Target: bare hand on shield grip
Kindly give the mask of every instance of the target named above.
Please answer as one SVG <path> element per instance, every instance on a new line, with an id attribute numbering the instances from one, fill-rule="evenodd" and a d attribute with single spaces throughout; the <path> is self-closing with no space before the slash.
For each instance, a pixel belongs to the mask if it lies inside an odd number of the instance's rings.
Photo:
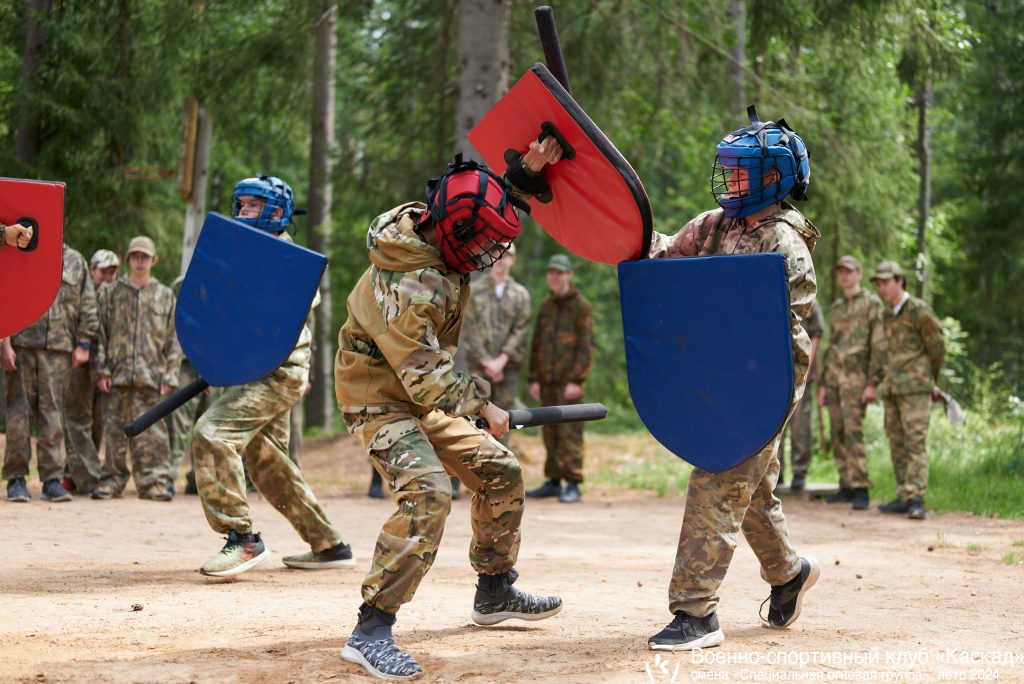
<path id="1" fill-rule="evenodd" d="M 17 223 L 7 226 L 3 226 L 4 230 L 4 241 L 6 245 L 14 247 L 24 248 L 28 246 L 33 234 L 33 228 Z"/>
<path id="2" fill-rule="evenodd" d="M 549 137 L 540 142 L 536 141 L 531 142 L 529 149 L 522 157 L 522 164 L 533 172 L 538 173 L 542 172 L 546 164 L 556 164 L 561 158 L 563 153 L 563 149 L 556 139 Z"/>

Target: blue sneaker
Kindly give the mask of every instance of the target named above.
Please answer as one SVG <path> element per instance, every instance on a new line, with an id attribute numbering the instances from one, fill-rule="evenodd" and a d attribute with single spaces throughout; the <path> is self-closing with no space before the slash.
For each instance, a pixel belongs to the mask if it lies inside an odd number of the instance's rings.
<path id="1" fill-rule="evenodd" d="M 10 502 L 28 502 L 31 498 L 24 478 L 10 478 L 7 487 L 7 500 Z"/>
<path id="2" fill-rule="evenodd" d="M 43 486 L 41 498 L 45 501 L 56 502 L 63 502 L 72 501 L 72 494 L 62 486 L 59 479 L 54 478 L 46 481 Z"/>

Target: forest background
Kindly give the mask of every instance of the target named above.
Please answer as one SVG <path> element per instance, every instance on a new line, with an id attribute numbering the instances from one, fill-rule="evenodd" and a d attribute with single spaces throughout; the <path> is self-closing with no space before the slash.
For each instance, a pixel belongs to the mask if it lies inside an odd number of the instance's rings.
<path id="1" fill-rule="evenodd" d="M 831 265 L 843 254 L 857 254 L 869 275 L 879 259 L 896 259 L 910 271 L 908 288 L 928 300 L 944 321 L 950 350 L 943 385 L 975 411 L 977 436 L 1000 435 L 993 457 L 1000 477 L 1024 473 L 1024 412 L 1018 399 L 1024 360 L 1024 141 L 1024 4 L 1018 0 L 743 0 L 715 3 L 686 0 L 567 0 L 554 5 L 574 96 L 637 170 L 652 201 L 656 230 L 673 234 L 687 219 L 714 206 L 708 183 L 715 145 L 724 132 L 743 126 L 745 105 L 755 102 L 763 119 L 785 118 L 802 135 L 811 153 L 810 201 L 799 207 L 823 232 L 814 254 L 825 315 L 839 293 Z M 438 175 L 455 151 L 466 149 L 465 132 L 532 63 L 543 60 L 530 2 L 519 0 L 351 0 L 347 2 L 264 0 L 22 0 L 0 4 L 0 166 L 3 176 L 65 181 L 67 185 L 66 242 L 87 256 L 100 247 L 123 251 L 134 234 L 152 235 L 162 256 L 155 274 L 167 284 L 181 272 L 185 206 L 176 184 L 184 101 L 195 98 L 213 122 L 206 209 L 227 212 L 235 181 L 261 172 L 286 178 L 311 216 L 296 220 L 296 239 L 330 255 L 324 310 L 317 317 L 316 389 L 305 402 L 307 428 L 336 430 L 331 365 L 347 293 L 366 266 L 365 230 L 374 216 L 402 202 L 423 197 L 425 179 Z M 615 268 L 578 260 L 577 283 L 594 304 L 597 348 L 587 398 L 610 405 L 612 417 L 601 430 L 642 430 L 629 399 Z M 535 308 L 545 296 L 544 263 L 559 247 L 534 224 L 521 237 L 515 277 L 531 289 Z"/>

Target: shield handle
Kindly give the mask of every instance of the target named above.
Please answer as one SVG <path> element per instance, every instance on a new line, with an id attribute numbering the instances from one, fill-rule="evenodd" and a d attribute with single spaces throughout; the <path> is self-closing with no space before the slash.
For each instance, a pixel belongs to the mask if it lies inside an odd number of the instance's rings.
<path id="1" fill-rule="evenodd" d="M 39 240 L 39 228 L 38 221 L 30 217 L 21 217 L 15 222 L 17 223 L 32 228 L 33 234 L 27 246 L 23 248 L 17 248 L 21 251 L 26 252 L 34 251 L 37 248 Z"/>

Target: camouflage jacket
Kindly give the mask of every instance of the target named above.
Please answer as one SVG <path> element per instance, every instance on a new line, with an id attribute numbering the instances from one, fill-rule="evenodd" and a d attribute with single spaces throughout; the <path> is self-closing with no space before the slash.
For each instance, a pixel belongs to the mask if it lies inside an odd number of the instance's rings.
<path id="1" fill-rule="evenodd" d="M 833 303 L 831 309 L 831 332 L 824 360 L 823 384 L 835 388 L 841 387 L 859 390 L 869 384 L 878 387 L 883 379 L 886 351 L 886 343 L 883 322 L 883 304 L 875 294 L 862 289 L 850 298 L 842 296 Z"/>
<path id="2" fill-rule="evenodd" d="M 511 369 L 522 366 L 531 315 L 531 302 L 528 290 L 511 278 L 506 282 L 502 297 L 498 297 L 493 281 L 488 277 L 483 277 L 475 283 L 465 321 L 461 344 L 465 351 L 471 368 L 479 366 L 483 362 L 505 353 L 508 357 L 507 367 Z"/>
<path id="3" fill-rule="evenodd" d="M 816 277 L 810 253 L 820 235 L 816 227 L 789 203 L 783 202 L 780 211 L 764 217 L 748 228 L 743 219 L 726 218 L 721 208 L 705 212 L 683 226 L 675 236 L 671 237 L 655 232 L 652 237 L 650 258 L 668 258 L 725 254 L 764 253 L 778 252 L 785 257 L 790 303 L 790 331 L 793 343 L 794 379 L 794 404 L 802 397 L 809 366 L 811 344 L 808 334 L 800 323 L 808 315 L 816 294 Z"/>
<path id="4" fill-rule="evenodd" d="M 896 316 L 888 306 L 884 315 L 884 328 L 888 350 L 883 395 L 898 395 L 929 392 L 937 385 L 939 373 L 944 362 L 945 348 L 942 329 L 939 321 L 929 305 L 917 297 L 909 296 Z"/>
<path id="5" fill-rule="evenodd" d="M 812 341 L 816 338 L 820 339 L 824 336 L 825 328 L 824 316 L 821 307 L 816 298 L 812 301 L 812 306 L 807 316 L 802 320 L 801 325 Z M 810 360 L 810 367 L 808 373 L 808 383 L 817 381 L 818 377 L 818 366 L 816 357 Z"/>
<path id="6" fill-rule="evenodd" d="M 469 278 L 448 270 L 437 250 L 420 239 L 413 229 L 426 208 L 421 202 L 402 204 L 375 219 L 368 230 L 367 244 L 371 265 L 363 274 L 348 298 L 348 318 L 339 332 L 339 348 L 335 364 L 335 386 L 340 410 L 345 413 L 372 413 L 401 412 L 419 414 L 434 408 L 454 416 L 477 414 L 486 405 L 490 390 L 488 382 L 455 370 L 453 357 L 458 343 L 464 313 L 470 295 Z"/>
<path id="7" fill-rule="evenodd" d="M 561 297 L 551 294 L 541 305 L 538 311 L 531 346 L 528 381 L 545 384 L 584 383 L 592 367 L 593 331 L 592 305 L 575 287 L 571 287 L 568 293 Z"/>
<path id="8" fill-rule="evenodd" d="M 154 278 L 143 288 L 137 289 L 130 284 L 127 276 L 123 276 L 105 290 L 101 297 L 99 339 L 96 356 L 97 377 L 111 377 L 115 386 L 137 387 L 159 390 L 161 385 L 177 386 L 181 355 L 181 350 L 177 340 L 174 321 L 175 298 L 171 290 Z"/>
<path id="9" fill-rule="evenodd" d="M 64 244 L 63 249 L 63 261 L 62 280 L 56 299 L 47 312 L 28 328 L 12 336 L 11 342 L 13 346 L 71 353 L 80 339 L 95 341 L 98 332 L 97 303 L 94 286 L 86 262 L 80 253 Z"/>

